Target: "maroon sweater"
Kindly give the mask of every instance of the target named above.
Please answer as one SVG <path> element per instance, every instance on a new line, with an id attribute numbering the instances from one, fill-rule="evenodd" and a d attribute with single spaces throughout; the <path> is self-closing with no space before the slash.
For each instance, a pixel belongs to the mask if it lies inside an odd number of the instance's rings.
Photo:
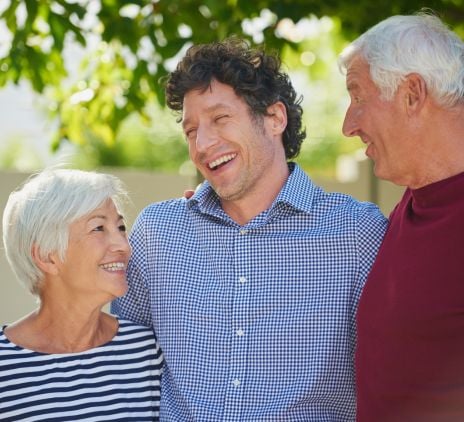
<path id="1" fill-rule="evenodd" d="M 390 225 L 361 297 L 357 314 L 358 332 L 358 343 L 356 355 L 356 372 L 358 395 L 358 422 L 384 422 L 388 421 L 415 422 L 455 422 L 464 421 L 464 173 L 452 177 L 416 190 L 406 190 L 402 199 L 390 216 Z"/>

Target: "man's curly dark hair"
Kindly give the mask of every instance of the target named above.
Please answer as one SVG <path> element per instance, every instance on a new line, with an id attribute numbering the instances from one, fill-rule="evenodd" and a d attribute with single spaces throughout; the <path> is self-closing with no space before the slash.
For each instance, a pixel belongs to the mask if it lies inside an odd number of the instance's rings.
<path id="1" fill-rule="evenodd" d="M 267 108 L 278 101 L 282 102 L 286 108 L 288 123 L 283 135 L 283 143 L 287 160 L 297 156 L 300 150 L 301 144 L 306 135 L 305 131 L 302 127 L 302 109 L 301 105 L 302 97 L 298 97 L 289 79 L 288 75 L 280 70 L 281 64 L 280 59 L 275 55 L 267 54 L 260 50 L 250 48 L 245 41 L 235 38 L 231 38 L 220 42 L 193 46 L 188 49 L 185 56 L 169 76 L 166 83 L 166 100 L 168 107 L 176 111 L 182 111 L 184 96 L 193 89 L 207 89 L 213 80 L 231 86 L 237 95 L 245 100 L 254 116 L 263 116 L 267 114 Z"/>

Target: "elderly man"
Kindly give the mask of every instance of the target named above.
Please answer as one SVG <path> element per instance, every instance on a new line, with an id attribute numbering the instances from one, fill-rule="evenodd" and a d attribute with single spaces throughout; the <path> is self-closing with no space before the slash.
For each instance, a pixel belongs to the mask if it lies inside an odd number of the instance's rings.
<path id="1" fill-rule="evenodd" d="M 463 274 L 464 252 L 462 245 L 464 224 L 464 42 L 435 16 L 420 14 L 412 16 L 394 16 L 376 25 L 356 40 L 341 54 L 340 64 L 346 71 L 347 86 L 351 99 L 343 127 L 346 136 L 359 136 L 367 146 L 366 154 L 375 162 L 375 175 L 407 187 L 405 194 L 391 215 L 389 228 L 360 300 L 358 315 L 358 343 L 356 355 L 356 376 L 358 391 L 358 420 L 362 422 L 396 421 L 413 422 L 464 420 L 464 278 Z"/>
<path id="2" fill-rule="evenodd" d="M 192 47 L 170 76 L 167 86 L 167 105 L 181 113 L 182 124 L 192 160 L 207 180 L 191 199 L 181 199 L 150 205 L 137 219 L 130 238 L 134 253 L 128 268 L 129 293 L 114 305 L 113 310 L 144 324 L 153 325 L 167 364 L 162 378 L 161 421 L 353 421 L 355 416 L 354 364 L 355 325 L 354 321 L 358 298 L 384 233 L 386 222 L 377 207 L 340 194 L 329 194 L 313 184 L 299 166 L 288 161 L 297 155 L 304 137 L 299 99 L 276 57 L 250 49 L 242 41 L 229 41 Z"/>

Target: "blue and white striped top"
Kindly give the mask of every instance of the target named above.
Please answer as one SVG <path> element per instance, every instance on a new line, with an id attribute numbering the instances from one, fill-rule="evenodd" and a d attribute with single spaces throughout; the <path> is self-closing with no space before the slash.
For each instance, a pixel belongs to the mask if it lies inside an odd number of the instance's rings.
<path id="1" fill-rule="evenodd" d="M 111 341 L 101 346 L 79 353 L 53 354 L 40 353 L 25 349 L 10 342 L 4 334 L 4 326 L 0 330 L 0 420 L 4 422 L 10 421 L 33 422 L 45 421 L 49 422 L 80 421 L 153 421 L 159 419 L 160 381 L 162 366 L 162 354 L 150 329 L 125 320 L 119 320 L 119 330 Z"/>

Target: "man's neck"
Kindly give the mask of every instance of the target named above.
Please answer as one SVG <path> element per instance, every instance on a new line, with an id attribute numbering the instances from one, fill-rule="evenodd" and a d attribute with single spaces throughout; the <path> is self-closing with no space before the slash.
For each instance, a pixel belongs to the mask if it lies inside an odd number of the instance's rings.
<path id="1" fill-rule="evenodd" d="M 288 179 L 289 173 L 288 165 L 285 162 L 285 168 L 268 183 L 264 189 L 260 188 L 250 192 L 245 196 L 239 199 L 231 200 L 221 199 L 221 205 L 225 213 L 240 226 L 244 226 L 250 221 L 265 210 L 269 209 L 276 198 L 279 194 Z"/>
<path id="2" fill-rule="evenodd" d="M 430 117 L 427 129 L 418 143 L 419 147 L 417 153 L 417 172 L 413 174 L 407 186 L 413 189 L 417 189 L 425 186 L 448 178 L 464 172 L 464 107 L 459 106 L 451 111 L 440 109 Z"/>

